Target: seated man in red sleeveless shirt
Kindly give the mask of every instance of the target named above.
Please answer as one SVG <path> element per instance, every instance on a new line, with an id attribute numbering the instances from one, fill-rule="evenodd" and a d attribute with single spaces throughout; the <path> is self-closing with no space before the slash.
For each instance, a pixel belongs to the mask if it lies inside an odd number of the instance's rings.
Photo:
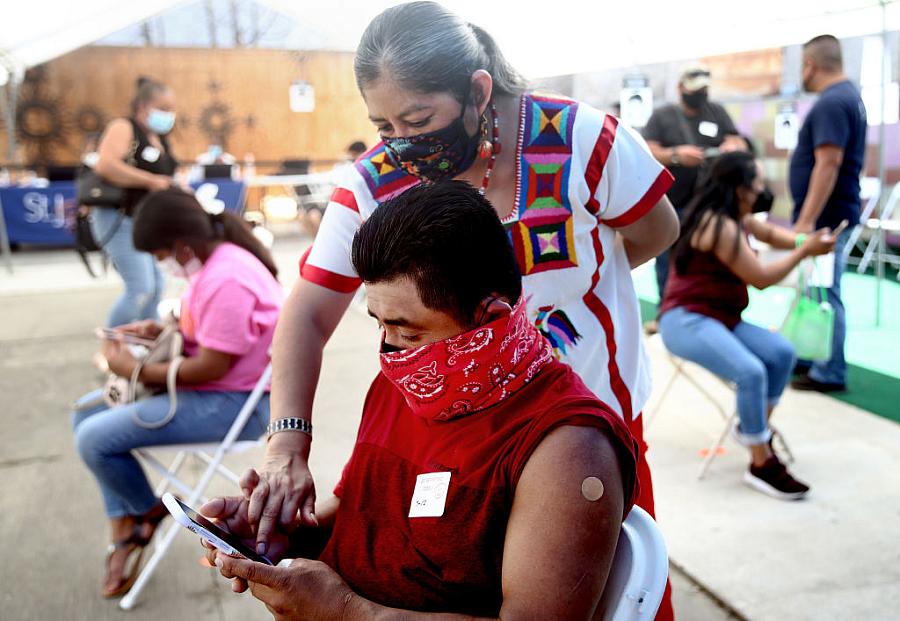
<path id="1" fill-rule="evenodd" d="M 416 186 L 381 206 L 359 229 L 352 246 L 353 265 L 367 286 L 369 312 L 382 326 L 381 369 L 366 398 L 356 444 L 333 498 L 317 507 L 318 528 L 302 528 L 271 541 L 267 553 L 272 559 L 299 557 L 288 566 L 272 567 L 210 551 L 223 576 L 235 578 L 234 591 L 249 589 L 280 619 L 451 619 L 464 618 L 593 619 L 611 566 L 621 525 L 634 500 L 636 446 L 622 420 L 592 394 L 570 368 L 553 358 L 549 345 L 527 318 L 516 261 L 496 212 L 480 194 L 462 182 Z M 245 498 L 211 500 L 202 510 L 251 542 Z"/>

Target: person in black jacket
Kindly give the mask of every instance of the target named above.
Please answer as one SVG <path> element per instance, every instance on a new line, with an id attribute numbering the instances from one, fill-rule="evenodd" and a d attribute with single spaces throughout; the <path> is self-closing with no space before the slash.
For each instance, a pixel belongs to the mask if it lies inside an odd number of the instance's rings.
<path id="1" fill-rule="evenodd" d="M 680 102 L 661 107 L 654 111 L 642 133 L 655 158 L 670 170 L 675 179 L 667 195 L 670 201 L 680 216 L 694 194 L 700 172 L 708 158 L 715 157 L 721 152 L 746 150 L 746 146 L 728 113 L 720 104 L 710 101 L 708 95 L 711 79 L 710 70 L 702 65 L 690 66 L 682 73 L 679 83 Z M 656 258 L 656 272 L 660 298 L 664 293 L 669 267 L 668 250 Z"/>
<path id="2" fill-rule="evenodd" d="M 93 207 L 91 215 L 91 228 L 95 239 L 109 257 L 125 283 L 125 291 L 110 310 L 106 325 L 112 327 L 146 319 L 157 319 L 157 307 L 163 288 L 163 278 L 152 256 L 135 250 L 132 241 L 133 227 L 132 218 L 134 207 L 147 192 L 169 188 L 178 163 L 172 155 L 166 136 L 173 129 L 175 118 L 175 98 L 172 90 L 158 81 L 140 77 L 132 104 L 130 117 L 113 119 L 105 128 L 98 147 L 98 157 L 93 169 L 108 183 L 126 189 L 122 203 L 117 207 Z"/>

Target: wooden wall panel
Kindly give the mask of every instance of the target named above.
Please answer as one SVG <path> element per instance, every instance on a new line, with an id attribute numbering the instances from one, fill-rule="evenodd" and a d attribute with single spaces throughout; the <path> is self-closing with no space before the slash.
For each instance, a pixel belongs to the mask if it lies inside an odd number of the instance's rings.
<path id="1" fill-rule="evenodd" d="M 703 58 L 702 63 L 710 67 L 713 83 L 713 89 L 717 97 L 750 96 L 765 96 L 778 94 L 780 89 L 783 64 L 783 48 L 770 48 L 758 50 Z"/>
<path id="2" fill-rule="evenodd" d="M 291 158 L 340 159 L 346 146 L 355 139 L 372 144 L 377 138 L 355 84 L 352 68 L 353 53 L 242 49 L 139 48 L 94 46 L 82 48 L 50 62 L 34 71 L 20 93 L 20 107 L 34 100 L 50 104 L 52 112 L 42 121 L 37 107 L 30 115 L 32 125 L 37 128 L 50 122 L 59 128 L 51 136 L 42 140 L 21 136 L 17 159 L 25 163 L 44 160 L 66 163 L 77 161 L 91 117 L 90 109 L 98 112 L 107 119 L 126 114 L 138 75 L 161 79 L 175 90 L 178 104 L 178 121 L 171 137 L 174 150 L 182 161 L 191 160 L 217 140 L 209 125 L 225 129 L 225 148 L 240 159 L 249 151 L 259 161 Z M 315 87 L 316 107 L 310 114 L 290 111 L 288 89 L 294 80 L 306 80 Z M 6 137 L 4 131 L 0 137 L 0 153 L 6 154 Z"/>

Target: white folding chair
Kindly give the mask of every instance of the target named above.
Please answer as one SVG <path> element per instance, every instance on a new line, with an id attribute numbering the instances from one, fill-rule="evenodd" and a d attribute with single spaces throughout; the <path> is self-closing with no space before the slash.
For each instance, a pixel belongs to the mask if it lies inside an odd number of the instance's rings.
<path id="1" fill-rule="evenodd" d="M 868 249 L 862 238 L 865 223 L 872 216 L 880 200 L 881 190 L 880 179 L 876 177 L 860 177 L 860 198 L 863 203 L 860 215 L 860 223 L 864 225 L 855 227 L 850 231 L 848 242 L 845 246 L 843 260 L 849 264 L 859 264 L 859 260 L 851 257 L 851 252 L 856 248 L 863 253 Z"/>
<path id="2" fill-rule="evenodd" d="M 664 593 L 668 574 L 668 556 L 665 542 L 655 522 L 643 509 L 634 506 L 622 526 L 613 562 L 598 609 L 603 611 L 602 621 L 648 621 L 654 619 Z"/>
<path id="3" fill-rule="evenodd" d="M 850 241 L 845 248 L 845 258 L 850 263 L 857 262 L 857 272 L 863 274 L 873 261 L 884 261 L 900 269 L 900 258 L 886 247 L 884 253 L 879 247 L 879 235 L 883 228 L 884 234 L 900 234 L 900 221 L 893 219 L 893 214 L 900 200 L 900 183 L 896 183 L 888 195 L 880 213 L 875 213 L 875 207 L 878 201 L 878 194 L 870 198 L 860 217 L 860 226 L 852 233 Z M 854 246 L 863 250 L 863 255 L 858 261 L 849 255 Z M 864 230 L 869 237 L 863 247 L 861 237 Z"/>
<path id="4" fill-rule="evenodd" d="M 647 431 L 663 406 L 668 394 L 677 380 L 682 378 L 692 385 L 714 408 L 725 422 L 724 427 L 705 455 L 698 474 L 698 480 L 702 480 L 707 473 L 713 461 L 718 454 L 737 420 L 737 412 L 736 408 L 729 411 L 721 404 L 719 400 L 690 373 L 684 368 L 689 364 L 710 375 L 727 387 L 733 395 L 736 390 L 736 385 L 703 368 L 677 356 L 671 352 L 661 343 L 662 339 L 658 334 L 650 338 L 658 338 L 673 369 L 673 372 L 660 394 L 654 407 L 646 415 L 644 430 Z M 789 462 L 794 462 L 794 457 L 783 436 L 770 426 L 773 436 L 777 439 Z"/>
<path id="5" fill-rule="evenodd" d="M 272 371 L 270 362 L 257 382 L 221 443 L 173 445 L 140 448 L 133 452 L 163 477 L 155 494 L 160 497 L 171 485 L 183 495 L 188 506 L 196 507 L 200 501 L 206 501 L 205 490 L 216 473 L 238 486 L 240 478 L 221 463 L 226 454 L 239 453 L 261 445 L 262 440 L 242 441 L 237 440 L 260 401 L 269 383 Z M 173 522 L 163 536 L 157 537 L 153 554 L 130 590 L 120 601 L 119 607 L 124 610 L 130 610 L 170 547 L 175 537 L 183 527 Z M 189 456 L 207 465 L 204 471 L 193 488 L 178 477 L 178 473 Z M 168 468 L 151 453 L 157 451 L 176 451 L 176 456 Z"/>

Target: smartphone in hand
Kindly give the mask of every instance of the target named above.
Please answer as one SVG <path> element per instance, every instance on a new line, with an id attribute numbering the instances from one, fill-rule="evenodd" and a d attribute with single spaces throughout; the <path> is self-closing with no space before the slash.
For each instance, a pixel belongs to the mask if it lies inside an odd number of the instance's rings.
<path id="1" fill-rule="evenodd" d="M 100 339 L 120 342 L 125 344 L 138 345 L 146 347 L 150 347 L 154 344 L 154 340 L 109 328 L 97 328 L 95 331 L 96 336 Z"/>
<path id="2" fill-rule="evenodd" d="M 162 498 L 164 504 L 176 521 L 180 524 L 208 541 L 219 550 L 227 554 L 241 556 L 253 561 L 271 565 L 275 564 L 265 556 L 257 553 L 244 544 L 238 537 L 222 529 L 176 498 L 170 493 L 165 493 Z"/>
<path id="3" fill-rule="evenodd" d="M 847 227 L 849 225 L 849 221 L 847 219 L 843 219 L 839 224 L 830 234 L 829 237 L 833 238 L 837 238 Z"/>

